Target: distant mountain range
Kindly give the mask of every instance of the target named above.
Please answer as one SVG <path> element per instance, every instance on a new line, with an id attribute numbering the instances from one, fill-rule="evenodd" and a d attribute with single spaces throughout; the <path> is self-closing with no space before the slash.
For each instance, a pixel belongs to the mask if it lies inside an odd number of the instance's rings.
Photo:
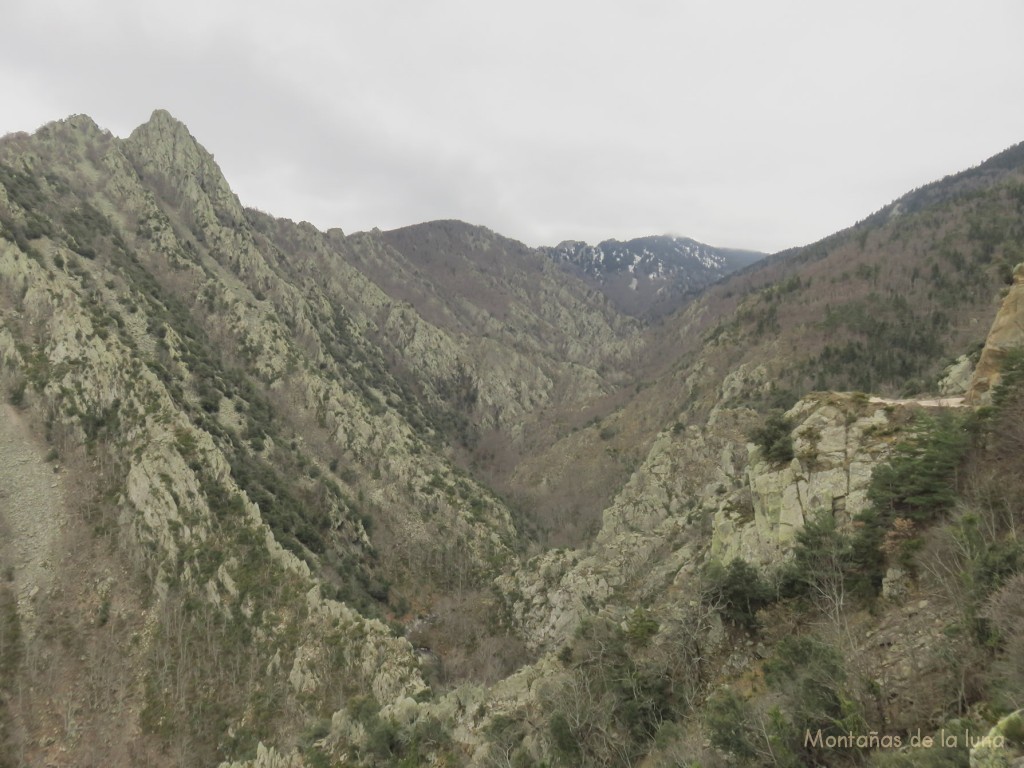
<path id="1" fill-rule="evenodd" d="M 554 247 L 540 249 L 550 258 L 604 293 L 618 310 L 634 316 L 650 318 L 667 315 L 679 308 L 687 296 L 691 296 L 725 276 L 762 258 L 765 253 L 716 247 L 688 238 L 664 235 L 643 237 L 624 241 L 610 239 L 593 246 L 581 241 L 567 240 Z"/>

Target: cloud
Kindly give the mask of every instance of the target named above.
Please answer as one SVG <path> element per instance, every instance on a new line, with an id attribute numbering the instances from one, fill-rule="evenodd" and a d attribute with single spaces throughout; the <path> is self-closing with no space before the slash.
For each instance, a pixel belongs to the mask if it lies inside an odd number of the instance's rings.
<path id="1" fill-rule="evenodd" d="M 1024 137 L 1024 105 L 1016 31 L 1024 26 L 1024 6 L 1011 0 L 969 6 L 952 1 L 841 5 L 812 2 L 544 2 L 315 2 L 151 2 L 39 0 L 8 10 L 0 66 L 6 104 L 0 131 L 33 129 L 45 120 L 83 111 L 121 136 L 159 107 L 172 111 L 213 152 L 244 203 L 281 215 L 345 229 L 389 228 L 434 218 L 462 218 L 536 245 L 568 238 L 599 239 L 675 231 L 717 244 L 773 250 L 817 239 L 858 219 L 913 187 L 980 161 Z"/>

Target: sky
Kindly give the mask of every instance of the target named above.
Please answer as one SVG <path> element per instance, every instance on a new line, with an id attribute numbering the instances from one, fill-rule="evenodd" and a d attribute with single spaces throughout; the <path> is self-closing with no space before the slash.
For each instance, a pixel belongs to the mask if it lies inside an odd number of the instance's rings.
<path id="1" fill-rule="evenodd" d="M 1019 0 L 867 0 L 844 2 L 769 0 L 359 0 L 228 1 L 223 0 L 4 0 L 0 53 L 0 133 L 31 131 L 52 120 L 83 112 L 118 136 L 126 136 L 157 108 L 168 109 L 214 156 L 242 203 L 284 217 L 351 232 L 453 218 L 479 224 L 533 246 L 672 233 L 720 246 L 774 251 L 814 241 L 853 224 L 909 190 L 971 166 L 1024 139 L 1024 3 Z"/>

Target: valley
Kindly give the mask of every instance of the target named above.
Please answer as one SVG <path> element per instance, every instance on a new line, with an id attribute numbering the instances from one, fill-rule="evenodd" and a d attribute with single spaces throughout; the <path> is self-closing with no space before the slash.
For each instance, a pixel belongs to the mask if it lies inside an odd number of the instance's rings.
<path id="1" fill-rule="evenodd" d="M 230 768 L 385 766 L 971 765 L 1024 755 L 1022 442 L 1024 238 L 1024 144 L 918 190 L 822 241 L 765 257 L 670 237 L 534 249 L 482 227 L 451 220 L 346 234 L 244 207 L 211 155 L 180 121 L 161 109 L 123 140 L 81 115 L 0 139 L 0 441 L 0 765 L 212 765 Z M 942 732 L 1006 735 L 995 758 L 979 743 L 933 752 L 809 747 L 802 734 Z"/>

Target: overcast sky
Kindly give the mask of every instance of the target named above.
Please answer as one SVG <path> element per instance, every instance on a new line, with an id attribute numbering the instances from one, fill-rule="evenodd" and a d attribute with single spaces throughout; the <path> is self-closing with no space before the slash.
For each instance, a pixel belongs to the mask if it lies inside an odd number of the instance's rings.
<path id="1" fill-rule="evenodd" d="M 243 203 L 282 216 L 346 230 L 387 229 L 437 218 L 460 218 L 534 245 L 673 232 L 717 245 L 773 251 L 814 241 L 850 224 L 917 186 L 978 163 L 1024 138 L 1024 2 L 1013 0 L 807 2 L 656 0 L 495 0 L 301 0 L 291 1 L 6 0 L 0 20 L 0 133 L 28 130 L 74 113 L 85 113 L 121 137 L 159 108 L 169 109 L 212 152 Z"/>

